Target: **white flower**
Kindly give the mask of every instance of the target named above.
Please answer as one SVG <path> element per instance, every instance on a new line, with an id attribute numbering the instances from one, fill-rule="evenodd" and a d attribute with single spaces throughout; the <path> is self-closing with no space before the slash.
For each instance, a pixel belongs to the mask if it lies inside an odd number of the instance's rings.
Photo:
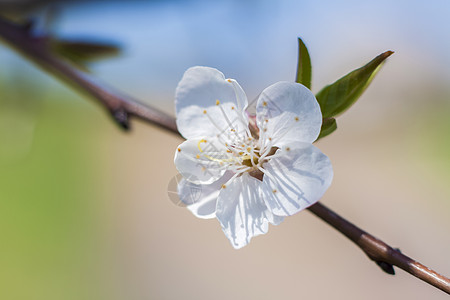
<path id="1" fill-rule="evenodd" d="M 186 71 L 176 90 L 176 110 L 178 130 L 187 140 L 176 149 L 174 161 L 177 169 L 185 179 L 178 186 L 180 198 L 198 218 L 218 218 L 225 234 L 235 248 L 240 248 L 248 244 L 252 237 L 268 232 L 268 222 L 277 225 L 287 216 L 292 215 L 310 206 L 320 199 L 331 183 L 333 175 L 332 167 L 328 157 L 312 145 L 320 133 L 322 118 L 320 108 L 313 94 L 305 87 L 299 83 L 281 82 L 275 83 L 264 90 L 257 100 L 255 126 L 249 125 L 249 117 L 245 111 L 248 105 L 247 97 L 238 83 L 232 79 L 226 79 L 222 73 L 214 68 L 202 67 L 193 67 Z M 202 188 L 196 190 L 197 196 L 193 200 L 190 191 L 193 184 Z"/>

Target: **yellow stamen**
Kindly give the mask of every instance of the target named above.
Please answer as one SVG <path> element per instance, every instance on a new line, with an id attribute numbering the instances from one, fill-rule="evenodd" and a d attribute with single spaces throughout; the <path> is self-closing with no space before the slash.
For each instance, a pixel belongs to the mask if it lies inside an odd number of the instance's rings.
<path id="1" fill-rule="evenodd" d="M 198 143 L 198 148 L 200 152 L 204 152 L 203 151 L 200 145 L 202 143 L 206 143 L 208 142 L 204 139 L 201 139 Z"/>
<path id="2" fill-rule="evenodd" d="M 216 161 L 219 162 L 222 166 L 224 162 L 229 162 L 233 160 L 231 159 L 218 159 L 206 154 L 204 154 L 205 157 L 213 161 Z M 198 143 L 198 148 L 201 153 L 203 152 L 203 150 L 200 145 L 202 144 L 200 143 L 207 143 L 207 140 L 203 139 L 201 139 Z"/>

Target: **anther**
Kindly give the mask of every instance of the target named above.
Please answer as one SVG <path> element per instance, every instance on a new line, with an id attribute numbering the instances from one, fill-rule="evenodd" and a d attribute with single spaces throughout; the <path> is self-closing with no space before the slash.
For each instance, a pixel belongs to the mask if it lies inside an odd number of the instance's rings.
<path id="1" fill-rule="evenodd" d="M 216 100 L 216 105 L 219 105 L 220 103 L 220 101 L 218 100 Z"/>
<path id="2" fill-rule="evenodd" d="M 267 106 L 267 102 L 265 100 L 263 103 L 263 106 Z"/>
<path id="3" fill-rule="evenodd" d="M 221 187 L 224 189 L 226 188 L 226 185 L 224 184 L 223 183 Z"/>
<path id="4" fill-rule="evenodd" d="M 299 118 L 297 117 L 295 117 L 295 121 L 299 121 Z"/>
<path id="5" fill-rule="evenodd" d="M 181 152 L 181 149 L 180 148 L 176 149 L 179 151 L 177 152 Z"/>
<path id="6" fill-rule="evenodd" d="M 196 158 L 199 159 L 200 157 L 199 153 L 198 155 L 197 153 Z"/>
<path id="7" fill-rule="evenodd" d="M 232 82 L 231 79 L 227 79 L 227 80 L 230 84 Z"/>
<path id="8" fill-rule="evenodd" d="M 287 146 L 286 151 L 290 151 L 290 147 L 288 147 Z"/>
<path id="9" fill-rule="evenodd" d="M 203 114 L 206 114 L 208 112 L 205 110 L 203 110 Z"/>
<path id="10" fill-rule="evenodd" d="M 275 189 L 271 192 L 276 193 L 278 191 Z"/>

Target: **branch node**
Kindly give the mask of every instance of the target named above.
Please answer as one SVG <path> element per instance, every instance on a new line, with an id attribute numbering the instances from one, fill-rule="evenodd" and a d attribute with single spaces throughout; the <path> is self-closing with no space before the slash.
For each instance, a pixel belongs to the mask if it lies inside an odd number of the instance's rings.
<path id="1" fill-rule="evenodd" d="M 28 19 L 22 26 L 23 30 L 27 32 L 28 33 L 32 31 L 34 29 L 35 25 L 35 20 L 31 19 Z"/>
<path id="2" fill-rule="evenodd" d="M 376 264 L 386 273 L 391 275 L 395 275 L 395 271 L 393 265 L 388 263 L 384 261 L 375 261 Z"/>
<path id="3" fill-rule="evenodd" d="M 129 122 L 128 113 L 125 109 L 121 108 L 117 108 L 119 109 L 111 110 L 111 112 L 113 117 L 116 121 L 124 130 L 128 130 L 130 129 Z"/>

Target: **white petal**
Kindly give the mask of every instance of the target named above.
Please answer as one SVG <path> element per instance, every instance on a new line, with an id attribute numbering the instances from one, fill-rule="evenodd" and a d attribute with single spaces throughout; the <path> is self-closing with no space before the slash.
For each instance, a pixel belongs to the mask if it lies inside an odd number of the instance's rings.
<path id="1" fill-rule="evenodd" d="M 234 248 L 238 249 L 248 244 L 253 236 L 267 233 L 268 229 L 268 222 L 274 221 L 279 224 L 280 218 L 274 217 L 267 207 L 260 194 L 261 181 L 250 176 L 245 172 L 242 176 L 234 178 L 227 183 L 225 188 L 221 189 L 217 202 L 216 216 L 220 222 L 223 230 L 225 234 L 230 241 Z"/>
<path id="2" fill-rule="evenodd" d="M 283 148 L 277 150 L 276 156 L 263 165 L 265 172 L 263 179 L 262 189 L 264 197 L 268 207 L 275 215 L 286 216 L 294 214 L 308 207 L 318 201 L 323 195 L 331 183 L 333 175 L 332 166 L 327 156 L 311 144 L 297 142 Z"/>
<path id="3" fill-rule="evenodd" d="M 222 177 L 226 170 L 223 160 L 226 160 L 227 154 L 225 146 L 216 139 L 214 138 L 207 138 L 203 139 L 191 139 L 187 140 L 180 145 L 175 152 L 174 162 L 177 169 L 184 178 L 193 183 L 200 184 L 209 184 L 217 180 Z"/>
<path id="4" fill-rule="evenodd" d="M 290 141 L 295 141 L 311 143 L 316 140 L 320 132 L 322 121 L 322 116 L 319 105 L 315 97 L 310 90 L 301 84 L 289 82 L 279 82 L 270 86 L 263 91 L 260 96 L 257 103 L 257 122 L 261 134 L 261 138 L 266 141 L 270 137 L 273 145 L 280 147 Z"/>
<path id="5" fill-rule="evenodd" d="M 275 225 L 279 225 L 283 221 L 285 217 L 284 216 L 280 216 L 273 214 L 269 209 L 268 215 L 268 219 L 271 224 Z"/>
<path id="6" fill-rule="evenodd" d="M 180 199 L 195 216 L 199 218 L 206 219 L 210 219 L 215 217 L 217 200 L 221 187 L 232 177 L 233 173 L 231 172 L 227 172 L 221 178 L 212 184 L 204 185 L 195 184 L 188 181 L 183 178 L 178 185 L 178 194 Z"/>
<path id="7" fill-rule="evenodd" d="M 179 83 L 176 90 L 176 107 L 177 123 L 178 129 L 183 136 L 188 139 L 204 136 L 215 136 L 229 130 L 231 125 L 236 131 L 241 132 L 248 126 L 248 121 L 244 111 L 248 104 L 246 95 L 242 89 L 236 81 L 232 79 L 226 79 L 224 75 L 216 69 L 207 67 L 192 67 L 186 71 L 183 77 Z"/>

